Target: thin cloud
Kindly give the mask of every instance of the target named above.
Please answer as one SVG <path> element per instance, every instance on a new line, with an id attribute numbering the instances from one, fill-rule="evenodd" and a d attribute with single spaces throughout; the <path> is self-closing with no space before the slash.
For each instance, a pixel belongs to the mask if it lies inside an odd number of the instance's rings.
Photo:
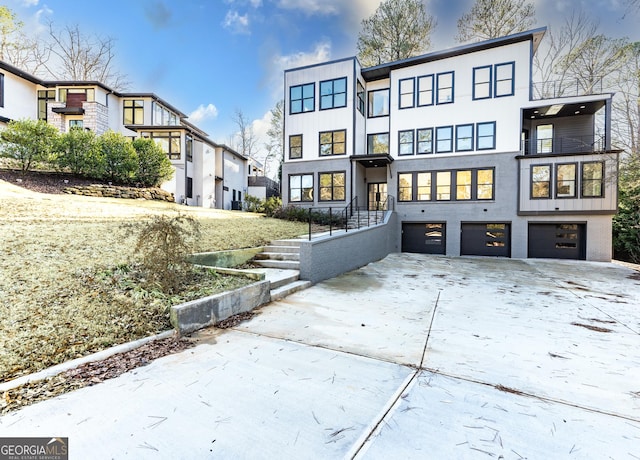
<path id="1" fill-rule="evenodd" d="M 196 123 L 201 122 L 204 120 L 217 118 L 218 114 L 218 110 L 215 105 L 211 103 L 205 106 L 201 104 L 196 110 L 191 113 L 188 117 L 190 121 Z"/>
<path id="2" fill-rule="evenodd" d="M 227 13 L 223 22 L 223 27 L 229 30 L 233 33 L 238 34 L 250 34 L 250 23 L 248 14 L 240 15 L 237 11 L 233 10 L 229 10 Z"/>
<path id="3" fill-rule="evenodd" d="M 161 29 L 165 28 L 169 25 L 172 18 L 172 13 L 164 2 L 160 1 L 154 1 L 146 4 L 144 8 L 144 12 L 145 16 L 153 26 L 153 27 L 157 29 Z"/>
<path id="4" fill-rule="evenodd" d="M 338 14 L 344 4 L 344 0 L 279 0 L 277 4 L 278 8 L 293 10 L 299 10 L 309 15 L 319 14 L 324 15 L 333 15 Z"/>

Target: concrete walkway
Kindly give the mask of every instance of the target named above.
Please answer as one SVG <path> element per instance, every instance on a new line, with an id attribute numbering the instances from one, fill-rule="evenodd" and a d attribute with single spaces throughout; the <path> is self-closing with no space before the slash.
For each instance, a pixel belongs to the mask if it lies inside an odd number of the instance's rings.
<path id="1" fill-rule="evenodd" d="M 28 407 L 0 418 L 0 436 L 36 436 L 69 437 L 70 459 L 206 458 L 525 458 L 640 459 L 640 273 L 621 266 L 601 263 L 446 257 L 394 254 L 381 261 L 297 293 L 266 307 L 252 320 L 228 331 L 207 330 L 199 334 L 202 345 L 161 359 L 115 379 Z"/>

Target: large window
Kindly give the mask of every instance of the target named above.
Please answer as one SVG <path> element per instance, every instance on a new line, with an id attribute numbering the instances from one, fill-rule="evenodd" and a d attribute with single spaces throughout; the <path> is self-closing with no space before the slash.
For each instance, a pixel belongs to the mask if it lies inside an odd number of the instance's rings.
<path id="1" fill-rule="evenodd" d="M 441 201 L 451 200 L 451 171 L 440 171 L 436 173 L 436 200 Z"/>
<path id="2" fill-rule="evenodd" d="M 412 193 L 413 173 L 399 173 L 398 176 L 398 201 L 412 201 L 413 197 Z"/>
<path id="3" fill-rule="evenodd" d="M 418 144 L 417 153 L 420 154 L 429 154 L 433 153 L 433 128 L 426 128 L 422 129 L 417 129 L 417 140 Z"/>
<path id="4" fill-rule="evenodd" d="M 417 201 L 430 201 L 432 198 L 432 172 L 423 172 L 421 173 L 417 173 Z"/>
<path id="5" fill-rule="evenodd" d="M 365 114 L 365 90 L 362 84 L 358 80 L 357 85 L 357 107 L 359 112 L 363 115 Z"/>
<path id="6" fill-rule="evenodd" d="M 399 143 L 399 149 L 398 151 L 399 155 L 414 155 L 414 130 L 407 130 L 405 131 L 399 131 L 398 135 Z"/>
<path id="7" fill-rule="evenodd" d="M 319 201 L 345 201 L 345 171 L 341 172 L 335 172 L 319 173 Z"/>
<path id="8" fill-rule="evenodd" d="M 386 89 L 376 90 L 368 92 L 368 116 L 371 117 L 389 116 L 389 88 Z"/>
<path id="9" fill-rule="evenodd" d="M 546 124 L 544 125 L 538 125 L 536 128 L 536 138 L 537 142 L 536 144 L 537 148 L 536 153 L 540 154 L 545 153 L 551 153 L 553 150 L 553 124 Z"/>
<path id="10" fill-rule="evenodd" d="M 401 109 L 414 107 L 414 94 L 415 78 L 407 78 L 399 81 L 399 108 Z"/>
<path id="11" fill-rule="evenodd" d="M 532 165 L 531 170 L 531 199 L 547 198 L 551 198 L 551 165 Z"/>
<path id="12" fill-rule="evenodd" d="M 289 175 L 289 202 L 313 202 L 313 174 L 300 174 L 298 175 Z"/>
<path id="13" fill-rule="evenodd" d="M 473 123 L 468 125 L 456 125 L 456 151 L 469 151 L 473 150 L 474 131 L 474 127 Z"/>
<path id="14" fill-rule="evenodd" d="M 178 131 L 161 131 L 157 132 L 142 132 L 140 137 L 151 138 L 160 146 L 170 159 L 177 160 L 181 158 L 181 133 Z"/>
<path id="15" fill-rule="evenodd" d="M 347 81 L 346 77 L 320 82 L 320 110 L 344 107 L 346 106 L 347 94 Z"/>
<path id="16" fill-rule="evenodd" d="M 417 106 L 426 106 L 433 105 L 434 101 L 434 75 L 427 75 L 418 77 L 418 97 Z"/>
<path id="17" fill-rule="evenodd" d="M 582 164 L 582 197 L 590 198 L 597 197 L 603 197 L 604 189 L 604 164 L 601 162 L 586 162 Z"/>
<path id="18" fill-rule="evenodd" d="M 473 69 L 473 100 L 491 98 L 492 94 L 492 66 L 488 66 L 478 67 Z"/>
<path id="19" fill-rule="evenodd" d="M 179 124 L 179 120 L 177 114 L 157 102 L 153 102 L 153 120 L 152 124 L 155 126 L 174 126 Z"/>
<path id="20" fill-rule="evenodd" d="M 299 85 L 290 87 L 290 113 L 294 114 L 307 112 L 311 112 L 315 110 L 315 83 L 308 83 L 310 84 Z"/>
<path id="21" fill-rule="evenodd" d="M 494 199 L 494 168 L 483 168 L 481 169 L 430 171 L 407 173 L 399 173 L 398 178 L 398 191 L 399 201 L 478 201 Z"/>
<path id="22" fill-rule="evenodd" d="M 293 135 L 289 136 L 289 159 L 297 159 L 302 158 L 302 134 L 298 135 Z"/>
<path id="23" fill-rule="evenodd" d="M 437 74 L 437 104 L 454 103 L 454 71 L 449 72 Z"/>
<path id="24" fill-rule="evenodd" d="M 320 156 L 341 155 L 346 154 L 346 130 L 333 131 L 321 132 L 319 137 L 320 149 L 319 147 Z"/>
<path id="25" fill-rule="evenodd" d="M 443 153 L 452 152 L 453 148 L 453 126 L 447 126 L 443 127 L 436 127 L 436 153 Z"/>
<path id="26" fill-rule="evenodd" d="M 457 170 L 456 173 L 456 200 L 471 200 L 472 194 L 472 170 Z"/>
<path id="27" fill-rule="evenodd" d="M 476 200 L 494 200 L 494 169 L 480 169 L 476 171 Z"/>
<path id="28" fill-rule="evenodd" d="M 556 197 L 561 198 L 576 198 L 576 163 L 570 163 L 568 164 L 560 164 L 556 165 Z"/>
<path id="29" fill-rule="evenodd" d="M 56 91 L 54 90 L 38 90 L 38 119 L 41 120 L 47 121 L 47 105 L 49 101 L 55 101 L 55 97 Z"/>
<path id="30" fill-rule="evenodd" d="M 369 134 L 367 138 L 367 152 L 369 155 L 374 154 L 389 154 L 389 133 L 378 133 L 376 134 Z"/>
<path id="31" fill-rule="evenodd" d="M 482 150 L 495 149 L 496 143 L 496 122 L 484 122 L 482 123 L 476 123 L 476 150 Z"/>
<path id="32" fill-rule="evenodd" d="M 139 100 L 125 99 L 123 102 L 123 125 L 140 125 L 144 123 L 144 100 Z"/>
<path id="33" fill-rule="evenodd" d="M 514 93 L 514 77 L 515 63 L 512 62 L 495 65 L 495 84 L 494 91 L 495 97 L 512 96 Z"/>

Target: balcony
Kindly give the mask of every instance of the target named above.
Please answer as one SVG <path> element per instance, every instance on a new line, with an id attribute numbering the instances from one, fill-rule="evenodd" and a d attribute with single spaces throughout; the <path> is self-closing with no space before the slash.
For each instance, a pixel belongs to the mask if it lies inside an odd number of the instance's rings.
<path id="1" fill-rule="evenodd" d="M 603 94 L 603 77 L 598 77 L 589 82 L 585 82 L 577 79 L 550 81 L 544 82 L 533 82 L 533 100 L 552 99 L 563 97 L 583 96 L 597 94 Z"/>
<path id="2" fill-rule="evenodd" d="M 523 140 L 521 144 L 521 153 L 524 155 L 582 154 L 593 153 L 601 153 L 606 151 L 606 146 L 604 136 L 582 136 L 560 137 L 540 139 L 535 140 L 531 139 Z"/>

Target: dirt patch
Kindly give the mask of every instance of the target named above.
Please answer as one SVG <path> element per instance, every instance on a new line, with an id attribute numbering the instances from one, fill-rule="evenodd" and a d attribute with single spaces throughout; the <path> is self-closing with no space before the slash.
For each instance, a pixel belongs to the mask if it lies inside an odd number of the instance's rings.
<path id="1" fill-rule="evenodd" d="M 171 337 L 166 339 L 153 341 L 133 350 L 114 355 L 104 360 L 85 364 L 79 367 L 42 381 L 30 383 L 4 392 L 0 401 L 0 413 L 4 414 L 28 405 L 57 396 L 64 393 L 99 383 L 119 376 L 131 370 L 148 364 L 158 358 L 182 351 L 194 345 L 189 339 Z"/>
<path id="2" fill-rule="evenodd" d="M 89 179 L 75 176 L 70 174 L 54 172 L 28 171 L 24 173 L 18 170 L 6 169 L 0 169 L 0 179 L 15 185 L 35 192 L 51 194 L 63 194 L 66 187 L 75 186 L 85 186 L 95 184 L 103 184 L 103 182 L 93 179 Z"/>
<path id="3" fill-rule="evenodd" d="M 524 393 L 518 390 L 498 384 L 494 386 L 497 390 L 502 391 L 508 393 L 519 395 L 525 395 Z"/>
<path id="4" fill-rule="evenodd" d="M 582 327 L 593 331 L 605 333 L 610 333 L 614 331 L 612 330 L 607 328 L 585 324 L 577 323 L 572 321 L 571 325 Z"/>
<path id="5" fill-rule="evenodd" d="M 253 311 L 249 312 L 246 312 L 234 315 L 226 319 L 215 324 L 215 327 L 219 329 L 225 329 L 237 326 L 237 325 L 254 317 L 257 314 Z"/>
<path id="6" fill-rule="evenodd" d="M 640 273 L 636 272 L 635 273 L 628 275 L 627 278 L 630 279 L 640 281 Z"/>

